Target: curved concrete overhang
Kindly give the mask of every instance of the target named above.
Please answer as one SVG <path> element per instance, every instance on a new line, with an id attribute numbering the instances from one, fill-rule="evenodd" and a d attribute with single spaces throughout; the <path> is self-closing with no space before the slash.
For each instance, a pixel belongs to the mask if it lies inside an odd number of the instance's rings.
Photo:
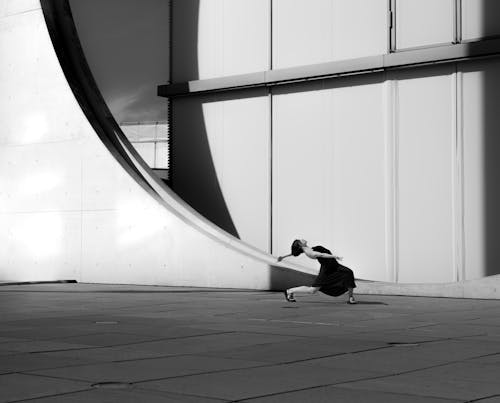
<path id="1" fill-rule="evenodd" d="M 256 281 L 242 282 L 238 287 L 249 288 L 280 289 L 287 285 L 311 280 L 312 273 L 310 269 L 292 264 L 276 264 L 276 258 L 249 245 L 222 230 L 195 211 L 166 186 L 147 165 L 128 141 L 110 112 L 93 78 L 80 44 L 68 0 L 41 0 L 42 9 L 50 36 L 61 67 L 76 99 L 99 138 L 124 170 L 154 199 L 166 210 L 181 220 L 183 224 L 193 229 L 204 236 L 210 247 L 206 248 L 197 244 L 198 249 L 209 251 L 210 255 L 217 256 L 218 265 L 231 265 L 238 261 L 237 267 L 248 267 L 248 271 L 255 271 L 251 276 L 264 277 Z M 203 283 L 193 283 L 188 285 L 228 287 L 233 285 L 225 283 L 224 273 L 220 273 L 220 278 L 209 284 Z M 185 245 L 180 244 L 181 253 L 191 254 L 192 245 L 186 240 Z M 169 231 L 178 231 L 182 233 L 183 229 L 169 228 Z M 184 269 L 196 271 L 197 267 Z M 220 271 L 214 264 L 214 272 Z"/>
<path id="2" fill-rule="evenodd" d="M 290 264 L 277 264 L 274 257 L 257 249 L 222 231 L 191 208 L 160 181 L 128 142 L 110 113 L 93 79 L 82 52 L 67 0 L 33 0 L 28 8 L 36 13 L 41 8 L 54 49 L 44 48 L 43 60 L 48 61 L 49 79 L 37 83 L 39 91 L 49 90 L 53 86 L 63 92 L 55 93 L 69 97 L 61 80 L 67 80 L 67 91 L 71 91 L 77 102 L 68 104 L 66 110 L 59 110 L 60 114 L 67 114 L 66 127 L 82 125 L 82 134 L 78 141 L 67 138 L 62 139 L 75 148 L 84 142 L 90 153 L 100 153 L 100 144 L 94 140 L 96 136 L 110 153 L 98 156 L 108 164 L 115 160 L 119 165 L 114 178 L 120 183 L 127 182 L 126 193 L 154 214 L 153 220 L 162 223 L 155 234 L 165 245 L 143 252 L 144 243 L 127 244 L 119 249 L 103 249 L 102 244 L 110 245 L 110 238 L 121 236 L 120 229 L 110 224 L 100 232 L 91 226 L 98 226 L 88 214 L 91 209 L 85 207 L 85 196 L 81 197 L 81 209 L 66 211 L 76 223 L 74 227 L 91 235 L 82 235 L 73 242 L 77 249 L 73 255 L 63 256 L 53 255 L 47 264 L 61 269 L 48 273 L 40 262 L 39 256 L 25 256 L 30 252 L 15 243 L 19 240 L 11 235 L 16 231 L 17 215 L 29 216 L 38 213 L 39 198 L 24 200 L 25 208 L 15 207 L 18 195 L 14 189 L 4 198 L 11 200 L 0 212 L 6 223 L 0 235 L 4 250 L 20 255 L 1 259 L 0 267 L 1 280 L 49 280 L 67 278 L 69 272 L 77 281 L 92 282 L 184 285 L 207 287 L 225 287 L 255 289 L 277 289 L 309 282 L 314 274 L 310 269 Z M 392 284 L 360 281 L 358 291 L 363 293 L 485 298 L 500 298 L 498 289 L 499 277 L 495 276 L 478 280 L 451 284 Z M 104 221 L 115 216 L 105 200 L 90 213 L 99 212 Z M 107 197 L 113 197 L 121 191 L 111 179 L 104 182 Z M 40 30 L 33 29 L 23 40 L 27 43 L 36 37 L 46 35 L 40 22 Z M 38 99 L 34 97 L 31 106 L 43 111 L 55 105 L 37 103 Z M 93 163 L 88 154 L 75 152 L 75 156 L 82 159 L 81 165 Z M 15 133 L 15 116 L 8 116 L 7 111 L 3 117 Z M 92 181 L 98 181 L 101 173 L 88 174 L 89 189 L 94 189 Z M 6 103 L 13 97 L 8 91 L 0 95 L 1 104 Z M 77 268 L 65 269 L 71 258 L 80 260 Z M 24 54 L 24 60 L 37 64 L 37 55 Z M 6 150 L 7 159 L 17 157 L 16 151 Z M 7 170 L 3 175 L 12 175 L 16 181 L 16 172 Z M 3 0 L 4 9 L 15 2 Z M 10 139 L 0 137 L 1 143 L 8 144 Z M 6 77 L 19 73 L 10 69 Z M 98 236 L 98 241 L 92 243 L 92 236 Z M 80 115 L 75 108 L 81 108 L 84 114 Z M 57 205 L 57 201 L 51 200 L 50 206 Z M 0 33 L 9 36 L 10 30 Z M 79 188 L 82 193 L 90 190 Z M 27 89 L 31 82 L 25 82 Z M 89 122 L 92 128 L 85 128 Z M 62 234 L 67 236 L 75 231 Z"/>

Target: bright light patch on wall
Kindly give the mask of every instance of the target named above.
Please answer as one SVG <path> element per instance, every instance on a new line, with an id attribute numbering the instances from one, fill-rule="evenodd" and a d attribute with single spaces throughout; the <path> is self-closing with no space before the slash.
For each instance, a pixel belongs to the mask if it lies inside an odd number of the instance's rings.
<path id="1" fill-rule="evenodd" d="M 49 129 L 49 125 L 46 116 L 42 113 L 39 112 L 35 113 L 27 114 L 19 116 L 23 119 L 22 123 L 22 128 L 19 132 L 19 137 L 18 141 L 22 144 L 30 144 L 38 142 L 45 137 Z"/>
<path id="2" fill-rule="evenodd" d="M 59 213 L 43 213 L 41 214 L 28 214 L 22 218 L 18 224 L 12 230 L 12 236 L 13 244 L 27 256 L 32 256 L 36 259 L 47 259 L 58 255 L 62 252 L 63 236 L 63 222 Z"/>
<path id="3" fill-rule="evenodd" d="M 20 188 L 23 194 L 28 195 L 32 195 L 40 193 L 47 192 L 56 188 L 62 183 L 61 175 L 54 172 L 37 173 L 31 174 L 22 181 Z"/>
<path id="4" fill-rule="evenodd" d="M 117 223 L 119 235 L 118 240 L 119 244 L 128 246 L 153 239 L 161 232 L 168 223 L 165 215 L 160 213 L 158 209 L 145 207 L 144 203 L 130 202 L 125 202 L 118 208 L 117 215 Z"/>

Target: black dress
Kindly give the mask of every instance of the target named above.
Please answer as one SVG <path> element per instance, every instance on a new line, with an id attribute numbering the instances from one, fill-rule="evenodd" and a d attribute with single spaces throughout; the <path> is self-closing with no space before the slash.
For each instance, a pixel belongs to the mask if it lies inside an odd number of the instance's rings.
<path id="1" fill-rule="evenodd" d="M 356 286 L 354 279 L 354 275 L 352 270 L 338 263 L 338 261 L 334 258 L 318 258 L 318 260 L 321 265 L 319 273 L 312 285 L 314 287 L 319 287 L 319 291 L 331 296 L 339 296 L 348 291 L 348 288 L 355 288 Z M 322 246 L 316 246 L 311 249 L 316 252 L 332 254 L 330 251 Z"/>

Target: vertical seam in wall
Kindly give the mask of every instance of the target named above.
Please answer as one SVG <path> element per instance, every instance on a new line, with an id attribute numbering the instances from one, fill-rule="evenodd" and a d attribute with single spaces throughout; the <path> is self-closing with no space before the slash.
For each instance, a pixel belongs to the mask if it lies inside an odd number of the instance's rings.
<path id="1" fill-rule="evenodd" d="M 394 103 L 394 81 L 385 72 L 385 94 L 384 92 L 385 104 L 384 106 L 386 115 L 385 122 L 385 227 L 386 274 L 388 281 L 395 281 L 395 236 L 394 229 L 395 189 L 394 172 L 395 168 L 394 121 L 394 114 L 395 110 Z"/>
<path id="2" fill-rule="evenodd" d="M 269 70 L 273 70 L 273 0 L 269 0 Z"/>
<path id="3" fill-rule="evenodd" d="M 456 42 L 458 44 L 462 42 L 462 1 L 460 0 L 455 0 L 455 44 Z"/>
<path id="4" fill-rule="evenodd" d="M 396 43 L 396 34 L 397 36 L 396 27 L 396 0 L 388 0 L 389 2 L 390 16 L 389 43 L 389 53 L 394 52 L 395 52 L 397 48 Z"/>
<path id="5" fill-rule="evenodd" d="M 269 243 L 269 253 L 273 255 L 274 227 L 273 223 L 274 217 L 274 158 L 273 135 L 273 124 L 274 120 L 273 111 L 273 99 L 272 88 L 268 87 L 268 96 L 269 104 L 268 108 L 269 114 Z M 273 0 L 269 0 L 269 70 L 273 70 Z"/>
<path id="6" fill-rule="evenodd" d="M 84 252 L 83 254 L 84 243 L 83 239 L 84 235 L 84 203 L 83 201 L 84 197 L 84 193 L 83 189 L 84 185 L 84 160 L 83 155 L 81 155 L 80 166 L 80 187 L 81 191 L 80 198 L 80 255 L 78 273 L 78 281 L 81 282 L 83 281 L 82 277 L 83 267 L 83 260 Z M 83 141 L 81 133 L 80 135 L 80 141 Z M 83 147 L 84 153 L 86 152 L 87 148 Z M 80 145 L 79 149 L 81 150 L 82 148 Z"/>
<path id="7" fill-rule="evenodd" d="M 273 154 L 274 150 L 273 143 L 273 99 L 272 88 L 268 88 L 269 109 L 269 158 L 269 199 L 269 253 L 273 255 L 273 238 L 274 234 L 273 217 L 273 199 L 274 179 L 273 181 L 274 171 L 273 167 L 274 161 Z"/>
<path id="8" fill-rule="evenodd" d="M 392 160 L 393 167 L 392 172 L 392 200 L 393 206 L 392 221 L 393 243 L 393 281 L 397 283 L 399 280 L 399 236 L 398 232 L 399 208 L 399 171 L 398 167 L 399 157 L 399 95 L 399 86 L 397 80 L 392 80 L 391 88 L 392 100 L 391 108 L 392 108 L 392 142 L 393 147 Z"/>
<path id="9" fill-rule="evenodd" d="M 465 234 L 464 181 L 464 154 L 463 131 L 463 88 L 462 73 L 459 68 L 459 63 L 455 63 L 456 71 L 456 92 L 457 96 L 456 101 L 456 118 L 457 158 L 456 162 L 457 170 L 457 201 L 458 205 L 457 218 L 457 238 L 458 265 L 457 270 L 458 280 L 462 281 L 466 279 L 465 264 Z"/>
<path id="10" fill-rule="evenodd" d="M 168 183 L 171 188 L 173 185 L 173 180 L 172 182 L 173 174 L 173 124 L 172 126 L 173 118 L 173 113 L 172 111 L 173 107 L 173 103 L 171 98 L 167 98 L 167 113 L 168 135 Z M 173 1 L 169 0 L 169 35 L 168 48 L 169 66 L 169 70 L 168 75 L 169 83 L 172 84 L 173 78 L 173 31 L 174 33 L 173 24 L 174 19 L 173 16 Z"/>
<path id="11" fill-rule="evenodd" d="M 452 247 L 453 281 L 457 282 L 460 280 L 459 271 L 459 232 L 458 234 L 459 228 L 458 221 L 459 209 L 458 190 L 459 186 L 458 163 L 459 154 L 458 145 L 458 136 L 457 111 L 458 107 L 457 86 L 457 79 L 456 64 L 454 64 L 454 68 L 450 76 L 451 80 L 451 99 L 452 127 L 451 134 L 452 138 L 451 163 L 451 179 L 452 195 L 451 199 L 452 223 Z"/>

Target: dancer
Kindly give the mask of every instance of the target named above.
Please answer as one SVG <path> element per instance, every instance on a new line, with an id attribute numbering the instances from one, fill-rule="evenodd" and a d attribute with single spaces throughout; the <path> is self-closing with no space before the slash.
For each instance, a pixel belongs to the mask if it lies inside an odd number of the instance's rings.
<path id="1" fill-rule="evenodd" d="M 309 247 L 306 240 L 302 240 L 296 239 L 292 244 L 290 254 L 278 257 L 279 262 L 285 258 L 291 256 L 298 256 L 302 253 L 312 259 L 317 259 L 320 264 L 320 270 L 318 275 L 311 286 L 300 286 L 284 290 L 285 299 L 290 302 L 297 302 L 293 295 L 297 293 L 314 294 L 319 291 L 331 296 L 340 296 L 348 291 L 348 304 L 357 304 L 353 294 L 353 289 L 356 287 L 352 270 L 338 263 L 342 258 L 335 256 L 327 249 L 322 246 Z"/>

